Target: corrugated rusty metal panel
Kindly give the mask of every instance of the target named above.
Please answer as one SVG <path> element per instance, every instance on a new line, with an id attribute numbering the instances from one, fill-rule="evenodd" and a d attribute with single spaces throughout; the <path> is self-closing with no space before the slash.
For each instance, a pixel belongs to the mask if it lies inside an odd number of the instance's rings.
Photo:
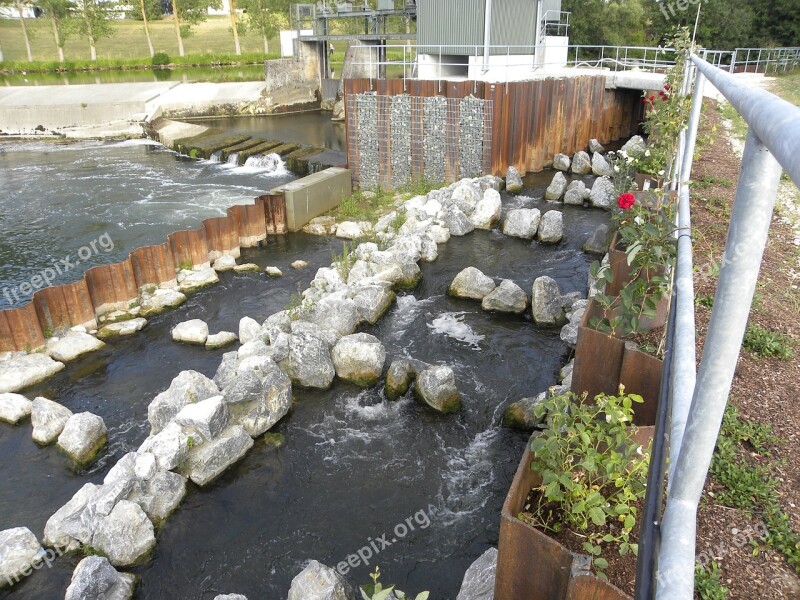
<path id="1" fill-rule="evenodd" d="M 206 241 L 199 230 L 181 230 L 169 234 L 168 241 L 176 267 L 185 266 L 189 264 L 196 266 L 208 262 L 208 250 Z"/>
<path id="2" fill-rule="evenodd" d="M 36 292 L 34 296 L 33 303 L 38 320 L 42 327 L 54 332 L 77 325 L 96 326 L 95 313 L 85 279 L 82 279 L 74 283 L 45 288 Z"/>
<path id="3" fill-rule="evenodd" d="M 7 316 L 8 310 L 2 310 L 0 313 L 0 352 L 10 352 L 18 350 L 14 341 L 11 328 Z"/>
<path id="4" fill-rule="evenodd" d="M 280 195 L 263 195 L 258 197 L 256 201 L 261 203 L 264 209 L 266 230 L 268 234 L 285 234 L 288 230 L 286 219 L 285 196 Z"/>
<path id="5" fill-rule="evenodd" d="M 468 55 L 474 53 L 476 45 L 481 47 L 484 37 L 485 0 L 417 0 L 417 41 L 419 54 L 434 53 L 439 54 L 439 45 L 452 45 L 463 44 L 461 48 L 447 50 L 453 55 Z"/>
<path id="6" fill-rule="evenodd" d="M 171 251 L 166 243 L 138 248 L 131 252 L 130 257 L 137 289 L 145 285 L 158 285 L 175 280 L 176 265 Z"/>
<path id="7" fill-rule="evenodd" d="M 97 315 L 101 315 L 110 310 L 127 308 L 127 304 L 137 298 L 137 292 L 133 270 L 130 258 L 120 263 L 93 267 L 86 272 L 85 278 L 93 306 Z"/>
<path id="8" fill-rule="evenodd" d="M 43 330 L 39 322 L 33 302 L 21 307 L 4 311 L 5 315 L 11 342 L 17 351 L 25 351 L 34 350 L 44 345 L 45 341 Z"/>
<path id="9" fill-rule="evenodd" d="M 536 41 L 537 19 L 537 2 L 530 0 L 493 0 L 491 20 L 491 46 L 526 46 L 526 48 L 509 48 L 508 50 L 500 48 L 493 48 L 490 53 L 498 55 L 508 54 L 512 55 L 528 55 L 532 54 L 531 46 L 535 45 Z M 452 18 L 450 26 L 459 29 L 461 16 L 457 20 Z M 479 43 L 483 43 L 482 37 Z"/>
<path id="10" fill-rule="evenodd" d="M 235 230 L 232 221 L 226 217 L 216 217 L 207 219 L 203 221 L 202 225 L 209 251 L 209 256 L 210 260 L 215 260 L 223 255 L 237 255 L 239 252 L 239 247 L 238 232 Z M 255 202 L 261 202 L 258 198 Z"/>
<path id="11" fill-rule="evenodd" d="M 664 362 L 655 357 L 644 353 L 633 347 L 626 347 L 623 359 L 620 375 L 620 383 L 624 385 L 626 393 L 642 395 L 645 401 L 643 405 L 636 405 L 634 422 L 638 425 L 655 425 L 656 415 Z"/>

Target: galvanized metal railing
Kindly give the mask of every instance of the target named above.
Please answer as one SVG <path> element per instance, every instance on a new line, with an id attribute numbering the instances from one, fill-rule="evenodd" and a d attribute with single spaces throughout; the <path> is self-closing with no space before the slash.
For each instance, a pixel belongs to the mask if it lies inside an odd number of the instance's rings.
<path id="1" fill-rule="evenodd" d="M 669 448 L 670 474 L 665 513 L 660 516 L 664 463 L 654 454 L 641 536 L 636 592 L 636 599 L 691 600 L 694 594 L 695 555 L 697 510 L 718 436 L 750 310 L 775 203 L 782 168 L 800 185 L 800 109 L 768 92 L 748 85 L 694 54 L 687 63 L 685 92 L 690 92 L 692 78 L 694 93 L 688 128 L 682 132 L 672 180 L 679 197 L 678 248 L 668 346 L 664 369 L 667 390 L 662 388 L 662 417 L 670 410 Z M 699 369 L 696 371 L 694 301 L 690 208 L 689 203 L 691 170 L 701 110 L 703 83 L 707 78 L 745 119 L 749 127 L 713 308 Z M 656 447 L 667 438 L 666 419 L 660 418 L 656 433 Z"/>

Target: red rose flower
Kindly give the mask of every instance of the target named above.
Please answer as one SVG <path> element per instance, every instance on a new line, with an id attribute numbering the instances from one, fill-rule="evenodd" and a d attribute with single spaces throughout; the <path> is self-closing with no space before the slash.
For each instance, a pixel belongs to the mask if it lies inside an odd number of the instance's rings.
<path id="1" fill-rule="evenodd" d="M 664 90 L 666 91 L 670 91 L 671 89 L 671 88 L 670 84 L 665 84 L 664 86 Z"/>
<path id="2" fill-rule="evenodd" d="M 636 199 L 634 195 L 630 193 L 624 193 L 619 196 L 617 204 L 619 208 L 623 210 L 627 210 L 634 206 Z"/>

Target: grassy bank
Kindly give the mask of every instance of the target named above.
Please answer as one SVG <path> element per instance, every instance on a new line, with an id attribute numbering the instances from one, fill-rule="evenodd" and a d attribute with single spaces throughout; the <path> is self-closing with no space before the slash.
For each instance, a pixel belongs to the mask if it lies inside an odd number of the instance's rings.
<path id="1" fill-rule="evenodd" d="M 167 53 L 175 64 L 190 65 L 219 64 L 221 56 L 229 61 L 248 62 L 261 62 L 265 59 L 263 40 L 259 35 L 248 32 L 240 35 L 241 51 L 247 54 L 247 60 L 234 54 L 233 39 L 228 16 L 210 16 L 207 21 L 194 28 L 190 36 L 183 39 L 187 56 L 182 59 L 178 56 L 177 40 L 172 19 L 168 17 L 149 23 L 155 51 Z M 150 64 L 150 57 L 142 21 L 129 19 L 112 22 L 115 32 L 112 37 L 101 40 L 97 43 L 98 62 L 93 64 L 90 60 L 88 43 L 83 39 L 76 37 L 68 38 L 65 47 L 66 60 L 79 68 L 128 68 Z M 5 61 L 0 64 L 0 69 L 9 70 L 11 66 L 33 72 L 45 65 L 52 67 L 58 64 L 58 52 L 51 33 L 49 22 L 45 19 L 26 19 L 26 25 L 29 32 L 35 64 L 28 63 L 20 22 L 16 19 L 0 19 L 0 41 Z M 277 57 L 279 52 L 279 41 L 277 36 L 269 41 L 271 57 Z"/>

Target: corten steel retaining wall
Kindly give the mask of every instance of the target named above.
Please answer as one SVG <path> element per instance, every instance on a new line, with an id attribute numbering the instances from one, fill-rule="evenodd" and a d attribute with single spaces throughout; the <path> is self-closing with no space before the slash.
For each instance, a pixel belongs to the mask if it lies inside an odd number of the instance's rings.
<path id="1" fill-rule="evenodd" d="M 462 81 L 349 79 L 344 82 L 346 111 L 357 105 L 351 97 L 373 92 L 378 97 L 394 97 L 406 94 L 412 98 L 443 98 L 461 100 L 471 97 L 486 101 L 483 106 L 491 107 L 491 117 L 483 139 L 490 146 L 487 150 L 489 158 L 482 174 L 504 175 L 509 165 L 515 166 L 522 174 L 539 171 L 551 163 L 556 153 L 572 154 L 587 147 L 589 140 L 595 138 L 604 143 L 634 134 L 643 118 L 643 108 L 640 91 L 624 89 L 606 89 L 606 78 L 602 76 L 581 76 L 494 84 L 475 81 Z M 463 159 L 465 150 L 452 144 L 459 139 L 452 131 L 459 125 L 449 120 L 445 134 L 444 165 L 426 165 L 423 144 L 414 144 L 411 149 L 411 176 L 417 178 L 443 168 L 445 181 L 454 181 L 459 175 L 459 161 Z M 389 133 L 388 139 L 379 140 L 377 175 L 370 172 L 368 178 L 392 183 L 392 153 L 382 145 L 391 142 L 391 110 L 377 112 L 380 123 L 363 124 L 368 135 L 374 129 Z M 354 172 L 354 181 L 358 181 L 360 133 L 358 115 L 347 114 L 345 119 L 348 154 L 348 167 Z M 411 102 L 411 132 L 415 139 L 424 139 L 425 107 L 432 108 L 429 103 Z"/>
<path id="2" fill-rule="evenodd" d="M 115 264 L 95 266 L 85 272 L 82 279 L 73 283 L 41 289 L 34 294 L 32 302 L 21 307 L 0 311 L 0 352 L 35 350 L 45 344 L 45 334 L 82 324 L 90 330 L 97 327 L 99 318 L 112 310 L 128 309 L 133 302 L 138 301 L 138 290 L 144 286 L 172 287 L 177 284 L 176 275 L 180 267 L 205 265 L 223 255 L 239 256 L 241 247 L 255 246 L 270 235 L 287 233 L 284 196 L 268 194 L 255 198 L 254 204 L 234 206 L 228 209 L 227 216 L 205 219 L 198 230 L 182 230 L 171 233 L 165 243 L 137 248 L 124 261 Z"/>

